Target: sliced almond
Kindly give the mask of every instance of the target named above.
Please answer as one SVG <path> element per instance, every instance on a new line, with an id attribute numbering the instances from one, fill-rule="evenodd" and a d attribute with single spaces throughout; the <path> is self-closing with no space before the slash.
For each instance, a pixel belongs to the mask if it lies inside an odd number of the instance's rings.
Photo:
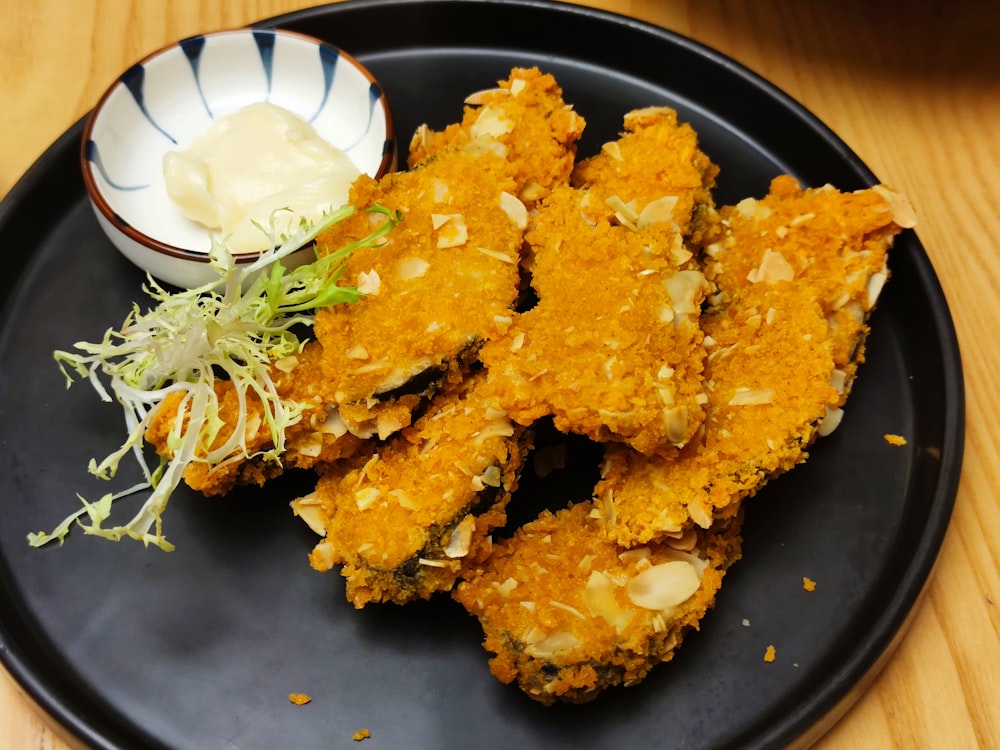
<path id="1" fill-rule="evenodd" d="M 474 516 L 469 515 L 464 518 L 452 531 L 447 544 L 443 549 L 444 554 L 448 557 L 453 559 L 465 557 L 468 553 L 471 547 L 471 542 L 476 525 Z"/>
<path id="2" fill-rule="evenodd" d="M 626 585 L 626 592 L 629 598 L 636 606 L 653 611 L 659 611 L 676 606 L 688 600 L 700 587 L 699 577 L 693 566 L 684 561 L 672 561 L 654 565 L 631 578 Z"/>
<path id="3" fill-rule="evenodd" d="M 673 222 L 673 212 L 678 202 L 678 196 L 668 195 L 650 202 L 641 210 L 637 218 L 637 225 L 639 229 L 643 229 L 655 223 L 668 222 Z"/>
<path id="4" fill-rule="evenodd" d="M 396 276 L 399 280 L 404 281 L 423 277 L 428 269 L 430 264 L 422 258 L 414 256 L 407 256 L 399 259 L 396 264 L 395 269 Z"/>
<path id="5" fill-rule="evenodd" d="M 358 276 L 357 289 L 362 293 L 371 296 L 377 296 L 380 290 L 381 282 L 379 275 L 374 269 L 367 272 L 361 272 Z"/>
<path id="6" fill-rule="evenodd" d="M 595 570 L 591 572 L 584 589 L 583 598 L 588 611 L 593 617 L 601 617 L 614 627 L 618 633 L 621 633 L 631 620 L 634 615 L 619 604 L 615 595 L 615 587 L 611 580 L 603 572 Z"/>
<path id="7" fill-rule="evenodd" d="M 464 245 L 468 238 L 468 230 L 462 214 L 432 214 L 432 226 L 438 231 L 437 247 L 443 249 Z"/>
<path id="8" fill-rule="evenodd" d="M 773 250 L 767 250 L 759 266 L 748 273 L 746 279 L 752 283 L 776 284 L 780 281 L 793 281 L 795 274 L 794 269 L 781 253 Z"/>
<path id="9" fill-rule="evenodd" d="M 326 517 L 321 505 L 319 497 L 314 492 L 290 502 L 290 506 L 295 516 L 301 518 L 318 536 L 325 537 L 327 532 L 325 527 Z"/>
<path id="10" fill-rule="evenodd" d="M 484 135 L 496 138 L 511 132 L 514 123 L 508 118 L 504 107 L 492 104 L 486 104 L 481 109 L 476 120 L 471 126 L 469 132 L 473 140 Z"/>
<path id="11" fill-rule="evenodd" d="M 773 402 L 774 394 L 773 390 L 767 389 L 742 389 L 737 389 L 727 404 L 733 406 L 756 405 L 765 405 Z"/>
<path id="12" fill-rule="evenodd" d="M 363 488 L 355 492 L 355 500 L 358 510 L 364 510 L 372 505 L 376 501 L 380 494 L 380 492 L 377 488 L 371 487 Z"/>
<path id="13" fill-rule="evenodd" d="M 881 196 L 885 201 L 895 223 L 902 228 L 914 228 L 917 223 L 916 213 L 910 201 L 902 194 L 894 191 L 884 185 L 877 185 L 871 189 Z"/>
<path id="14" fill-rule="evenodd" d="M 527 225 L 528 214 L 527 209 L 523 202 L 517 197 L 503 190 L 500 196 L 500 207 L 512 221 L 518 229 L 524 229 Z"/>
<path id="15" fill-rule="evenodd" d="M 524 650 L 530 656 L 543 659 L 551 659 L 562 653 L 569 651 L 580 646 L 581 642 L 576 636 L 567 631 L 557 631 L 542 639 L 526 646 Z"/>
<path id="16" fill-rule="evenodd" d="M 678 272 L 664 281 L 664 286 L 671 300 L 673 311 L 678 314 L 693 315 L 700 313 L 701 303 L 709 288 L 708 282 L 700 271 L 692 270 L 683 270 Z"/>

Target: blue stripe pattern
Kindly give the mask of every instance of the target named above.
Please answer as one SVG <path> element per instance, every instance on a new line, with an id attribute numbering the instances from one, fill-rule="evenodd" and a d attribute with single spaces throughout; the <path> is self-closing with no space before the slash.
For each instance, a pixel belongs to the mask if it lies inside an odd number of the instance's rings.
<path id="1" fill-rule="evenodd" d="M 134 191 L 148 188 L 149 184 L 131 186 L 121 185 L 111 180 L 101 158 L 97 144 L 92 140 L 88 140 L 85 146 L 85 152 L 87 160 L 95 166 L 105 181 L 113 188 L 120 191 Z"/>
<path id="2" fill-rule="evenodd" d="M 318 50 L 321 68 L 323 73 L 324 85 L 323 95 L 320 103 L 316 111 L 309 120 L 311 124 L 325 108 L 333 83 L 335 73 L 339 58 L 339 51 L 330 47 L 320 46 Z"/>
<path id="3" fill-rule="evenodd" d="M 153 120 L 146 108 L 145 103 L 144 87 L 145 77 L 145 68 L 140 64 L 136 64 L 129 68 L 120 78 L 123 85 L 128 89 L 140 110 L 153 127 L 169 139 L 172 143 L 176 145 L 176 140 Z"/>
<path id="4" fill-rule="evenodd" d="M 275 40 L 275 33 L 266 31 L 254 31 L 253 36 L 259 52 L 267 83 L 267 99 L 269 102 L 271 93 L 273 74 L 273 63 Z"/>
<path id="5" fill-rule="evenodd" d="M 214 115 L 207 101 L 201 86 L 200 71 L 201 54 L 205 46 L 206 41 L 203 35 L 198 35 L 184 40 L 180 42 L 180 47 L 188 61 L 191 68 L 194 79 L 198 92 L 209 118 L 214 119 Z"/>
<path id="6" fill-rule="evenodd" d="M 156 121 L 148 110 L 146 104 L 146 68 L 140 63 L 132 66 L 119 77 L 119 81 L 129 93 L 144 117 L 153 128 L 176 146 L 178 141 Z M 205 35 L 195 35 L 179 42 L 179 46 L 188 63 L 199 98 L 209 118 L 214 119 L 212 108 L 203 88 L 202 73 L 203 56 L 209 40 Z M 340 50 L 330 45 L 321 45 L 318 49 L 318 58 L 323 80 L 323 88 L 318 108 L 308 120 L 311 124 L 318 119 L 329 105 L 341 57 Z M 252 30 L 252 36 L 257 49 L 267 85 L 266 99 L 270 101 L 274 77 L 275 48 L 280 36 L 273 30 Z M 97 143 L 90 139 L 85 146 L 86 158 L 94 165 L 110 188 L 121 191 L 133 191 L 145 189 L 151 185 L 124 185 L 112 179 L 102 161 Z M 342 149 L 349 152 L 363 142 L 370 131 L 384 93 L 376 83 L 371 83 L 367 91 L 368 103 L 368 118 L 356 140 Z M 383 145 L 383 154 L 390 154 L 394 149 L 393 141 L 387 139 Z"/>
<path id="7" fill-rule="evenodd" d="M 376 109 L 383 94 L 382 89 L 374 82 L 369 85 L 368 94 L 369 105 L 368 114 L 368 120 L 363 130 L 355 141 L 343 149 L 348 152 L 364 140 L 371 127 Z"/>

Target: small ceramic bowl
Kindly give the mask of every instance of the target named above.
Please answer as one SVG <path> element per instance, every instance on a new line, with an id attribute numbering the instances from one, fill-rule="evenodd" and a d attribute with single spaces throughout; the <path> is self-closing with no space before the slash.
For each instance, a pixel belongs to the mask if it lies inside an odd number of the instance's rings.
<path id="1" fill-rule="evenodd" d="M 207 263 L 212 231 L 185 216 L 168 194 L 163 171 L 164 154 L 186 149 L 218 119 L 257 102 L 268 102 L 293 112 L 308 122 L 319 136 L 348 155 L 360 171 L 378 178 L 396 167 L 396 149 L 392 119 L 386 96 L 372 74 L 349 54 L 319 40 L 292 32 L 248 28 L 194 36 L 155 52 L 126 70 L 101 98 L 84 125 L 81 154 L 84 181 L 98 221 L 113 243 L 127 258 L 162 282 L 189 289 L 219 278 Z M 236 254 L 237 263 L 251 263 L 259 252 Z"/>

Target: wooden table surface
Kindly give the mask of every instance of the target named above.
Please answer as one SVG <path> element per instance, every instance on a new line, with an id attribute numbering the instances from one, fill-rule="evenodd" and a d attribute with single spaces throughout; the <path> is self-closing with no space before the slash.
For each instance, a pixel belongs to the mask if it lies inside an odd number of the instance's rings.
<path id="1" fill-rule="evenodd" d="M 587 0 L 585 4 L 627 14 L 693 37 L 729 55 L 778 85 L 814 112 L 845 140 L 881 178 L 909 196 L 920 218 L 916 230 L 936 269 L 951 307 L 963 355 L 967 404 L 966 454 L 954 517 L 925 597 L 898 649 L 855 706 L 814 745 L 825 750 L 848 748 L 1000 748 L 1000 519 L 998 442 L 1000 438 L 1000 251 L 1000 4 L 990 0 L 913 0 L 907 4 L 858 0 L 694 0 Z M 95 103 L 102 90 L 128 65 L 166 43 L 191 34 L 239 25 L 314 4 L 299 0 L 0 0 L 0 102 L 0 195 L 5 195 L 34 160 Z M 0 678 L 0 748 L 66 748 L 6 675 Z"/>

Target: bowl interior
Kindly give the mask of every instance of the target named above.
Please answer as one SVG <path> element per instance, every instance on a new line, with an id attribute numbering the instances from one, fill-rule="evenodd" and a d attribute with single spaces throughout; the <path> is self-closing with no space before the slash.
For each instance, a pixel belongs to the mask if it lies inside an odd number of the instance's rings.
<path id="1" fill-rule="evenodd" d="M 286 108 L 307 120 L 326 141 L 346 152 L 360 170 L 376 178 L 391 167 L 393 150 L 391 117 L 385 95 L 367 71 L 346 53 L 313 39 L 290 32 L 244 29 L 192 37 L 154 54 L 126 70 L 98 103 L 84 132 L 83 166 L 88 186 L 94 189 L 96 207 L 126 233 L 138 232 L 158 243 L 203 254 L 210 246 L 210 230 L 186 218 L 168 196 L 163 179 L 162 160 L 167 151 L 184 150 L 216 120 L 255 102 L 268 102 Z"/>

